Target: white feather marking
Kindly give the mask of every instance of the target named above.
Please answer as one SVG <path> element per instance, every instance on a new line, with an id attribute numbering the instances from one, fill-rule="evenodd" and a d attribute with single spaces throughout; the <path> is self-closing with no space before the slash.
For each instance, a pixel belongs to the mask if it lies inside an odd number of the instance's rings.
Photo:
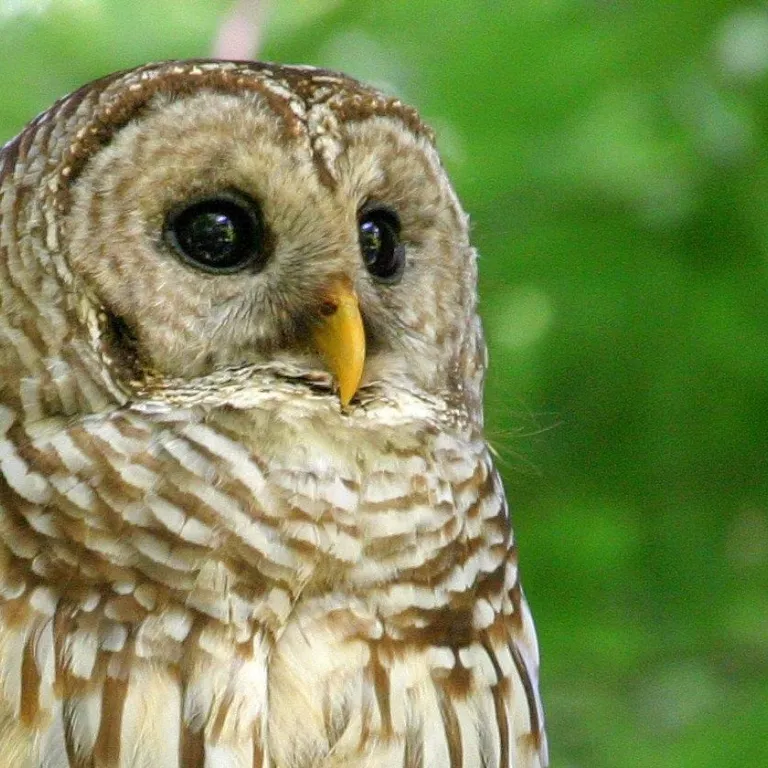
<path id="1" fill-rule="evenodd" d="M 80 693 L 71 693 L 63 703 L 63 713 L 73 746 L 74 754 L 87 764 L 86 760 L 91 755 L 98 735 L 101 718 L 102 700 L 100 689 L 94 689 Z"/>
<path id="2" fill-rule="evenodd" d="M 177 643 L 169 641 L 164 630 L 162 619 L 157 616 L 147 616 L 138 627 L 133 629 L 134 647 L 137 658 L 159 660 L 176 664 L 181 660 L 183 649 Z"/>
<path id="3" fill-rule="evenodd" d="M 139 454 L 147 450 L 147 443 L 145 439 L 125 436 L 114 422 L 108 419 L 100 419 L 92 421 L 86 421 L 84 425 L 87 432 L 105 442 L 113 450 L 127 456 Z M 131 427 L 147 430 L 147 423 L 131 420 Z"/>
<path id="4" fill-rule="evenodd" d="M 185 604 L 189 607 L 202 612 L 224 623 L 228 623 L 230 614 L 229 597 L 231 588 L 236 579 L 223 562 L 209 559 L 203 563 L 185 600 Z"/>
<path id="5" fill-rule="evenodd" d="M 237 656 L 241 663 L 233 663 L 232 642 L 219 630 L 209 631 L 205 629 L 200 637 L 202 647 L 214 652 L 213 656 L 201 653 L 189 673 L 184 695 L 183 718 L 192 731 L 204 730 L 205 736 L 206 768 L 220 768 L 224 766 L 236 766 L 240 768 L 252 768 L 253 752 L 252 737 L 258 722 L 262 721 L 267 700 L 267 644 L 260 636 L 254 637 L 247 657 Z"/>
<path id="6" fill-rule="evenodd" d="M 130 566 L 135 564 L 137 558 L 135 549 L 132 545 L 131 541 L 123 539 L 118 539 L 112 534 L 103 534 L 97 531 L 89 531 L 87 538 L 88 549 L 94 552 L 102 555 L 113 564 Z"/>
<path id="7" fill-rule="evenodd" d="M 195 495 L 220 516 L 220 523 L 262 555 L 269 561 L 294 571 L 299 566 L 298 557 L 280 542 L 276 531 L 243 511 L 237 503 L 224 494 L 197 481 L 192 481 L 186 484 L 186 491 Z"/>
<path id="8" fill-rule="evenodd" d="M 454 592 L 464 592 L 469 590 L 476 582 L 480 573 L 491 573 L 499 567 L 505 556 L 503 552 L 495 552 L 483 546 L 464 563 L 455 565 L 446 580 L 441 583 L 442 588 Z"/>
<path id="9" fill-rule="evenodd" d="M 386 538 L 392 536 L 413 533 L 433 532 L 441 529 L 452 515 L 449 511 L 436 509 L 427 505 L 410 506 L 404 511 L 386 509 L 382 511 L 371 512 L 363 508 L 360 512 L 358 523 L 363 531 L 366 538 Z"/>
<path id="10" fill-rule="evenodd" d="M 122 650 L 128 637 L 128 630 L 124 625 L 111 622 L 102 625 L 100 633 L 99 644 L 100 648 L 105 651 L 116 653 Z"/>
<path id="11" fill-rule="evenodd" d="M 332 506 L 345 511 L 352 511 L 357 508 L 359 500 L 358 493 L 345 485 L 340 477 L 335 477 L 329 482 L 324 482 L 322 488 L 318 490 L 320 497 L 328 501 Z"/>
<path id="12" fill-rule="evenodd" d="M 0 683 L 5 701 L 15 716 L 18 717 L 21 697 L 21 678 L 22 660 L 28 634 L 30 629 L 28 624 L 21 631 L 11 630 L 0 625 Z"/>
<path id="13" fill-rule="evenodd" d="M 137 551 L 159 564 L 180 571 L 190 573 L 199 569 L 208 555 L 205 551 L 190 547 L 175 546 L 145 530 L 133 530 L 131 538 L 131 542 Z"/>
<path id="14" fill-rule="evenodd" d="M 143 491 L 150 491 L 154 489 L 160 480 L 159 476 L 154 472 L 136 463 L 132 463 L 125 460 L 116 460 L 111 462 L 113 466 L 125 482 Z"/>
<path id="15" fill-rule="evenodd" d="M 404 734 L 408 725 L 409 713 L 409 702 L 408 695 L 410 690 L 423 681 L 425 674 L 423 659 L 420 659 L 421 663 L 415 663 L 413 657 L 409 655 L 404 658 L 395 657 L 390 664 L 388 671 L 390 688 L 389 692 L 390 714 L 393 729 L 396 734 Z"/>
<path id="16" fill-rule="evenodd" d="M 47 357 L 46 365 L 62 405 L 62 411 L 66 413 L 76 413 L 79 407 L 78 398 L 79 387 L 77 385 L 77 375 L 68 362 L 58 356 Z M 53 323 L 54 327 L 66 327 L 68 320 L 65 315 L 55 318 Z"/>
<path id="17" fill-rule="evenodd" d="M 520 652 L 526 666 L 534 678 L 539 665 L 539 656 L 538 647 L 533 620 L 527 600 L 522 599 L 520 607 L 520 614 L 522 625 L 522 640 L 519 644 L 520 648 Z"/>
<path id="18" fill-rule="evenodd" d="M 119 595 L 128 595 L 133 593 L 136 583 L 135 579 L 124 581 L 116 581 L 112 582 L 111 587 L 113 592 Z"/>
<path id="19" fill-rule="evenodd" d="M 469 704 L 475 701 L 454 697 L 451 701 L 457 717 L 461 736 L 462 754 L 462 768 L 475 768 L 478 764 L 478 759 L 481 753 L 478 735 L 478 725 L 474 708 Z"/>
<path id="20" fill-rule="evenodd" d="M 99 604 L 101 600 L 101 596 L 99 592 L 95 590 L 91 590 L 80 602 L 79 606 L 80 610 L 87 613 L 93 611 Z"/>
<path id="21" fill-rule="evenodd" d="M 50 617 L 54 616 L 59 597 L 58 593 L 51 588 L 43 586 L 38 586 L 32 592 L 29 599 L 31 607 L 43 614 Z"/>
<path id="22" fill-rule="evenodd" d="M 216 623 L 211 622 L 206 625 L 199 634 L 197 640 L 199 648 L 220 661 L 232 661 L 229 657 L 232 649 L 232 644 L 230 635 L 226 628 Z"/>
<path id="23" fill-rule="evenodd" d="M 51 538 L 59 538 L 61 534 L 59 529 L 56 523 L 54 515 L 50 512 L 43 511 L 39 508 L 34 507 L 21 510 L 22 514 L 33 530 Z"/>
<path id="24" fill-rule="evenodd" d="M 492 663 L 488 654 L 482 646 L 474 642 L 472 645 L 459 649 L 459 658 L 462 664 L 465 668 L 473 670 L 478 683 L 488 686 L 496 684 L 497 680 L 497 676 Z"/>
<path id="25" fill-rule="evenodd" d="M 492 647 L 492 650 L 504 678 L 507 678 L 516 675 L 516 668 L 510 652 L 506 645 L 500 645 Z"/>
<path id="26" fill-rule="evenodd" d="M 171 432 L 164 432 L 159 436 L 158 441 L 163 447 L 183 468 L 207 482 L 213 482 L 217 474 L 216 467 L 198 451 L 193 449 L 188 441 Z"/>
<path id="27" fill-rule="evenodd" d="M 252 768 L 253 764 L 253 747 L 250 743 L 232 745 L 218 744 L 210 744 L 206 743 L 204 768 Z"/>
<path id="28" fill-rule="evenodd" d="M 131 670 L 123 712 L 121 735 L 121 755 L 123 768 L 177 768 L 179 764 L 181 725 L 181 693 L 178 680 L 168 671 L 155 665 L 134 663 Z"/>
<path id="29" fill-rule="evenodd" d="M 313 520 L 317 520 L 329 509 L 329 503 L 322 499 L 312 499 L 302 495 L 294 494 L 290 500 L 291 506 L 299 510 Z"/>
<path id="30" fill-rule="evenodd" d="M 252 491 L 255 498 L 262 498 L 266 484 L 263 474 L 259 468 L 252 460 L 247 450 L 241 445 L 220 434 L 215 430 L 205 425 L 192 423 L 184 426 L 181 431 L 186 437 L 204 447 L 209 451 L 225 461 L 229 467 L 232 476 L 241 482 Z"/>
<path id="31" fill-rule="evenodd" d="M 267 595 L 267 602 L 271 610 L 281 623 L 286 620 L 291 610 L 292 604 L 289 594 L 283 589 L 274 586 Z"/>
<path id="32" fill-rule="evenodd" d="M 0 435 L 4 436 L 12 425 L 16 420 L 16 413 L 9 407 L 0 403 Z"/>
<path id="33" fill-rule="evenodd" d="M 67 475 L 53 474 L 48 479 L 52 486 L 61 494 L 77 507 L 86 511 L 94 511 L 96 504 L 96 497 L 93 491 L 85 482 L 74 476 Z"/>
<path id="34" fill-rule="evenodd" d="M 114 509 L 121 513 L 124 520 L 133 525 L 146 528 L 150 528 L 153 526 L 155 519 L 145 502 L 131 502 L 126 504 L 113 498 L 107 497 L 102 491 L 102 498 Z"/>
<path id="35" fill-rule="evenodd" d="M 13 345 L 23 367 L 29 372 L 37 372 L 40 367 L 40 352 L 25 333 L 19 328 L 13 328 L 4 321 L 0 327 L 2 329 L 3 335 Z M 34 411 L 30 411 L 30 415 L 33 415 Z"/>
<path id="36" fill-rule="evenodd" d="M 414 709 L 421 712 L 422 720 L 420 731 L 423 737 L 423 750 L 424 768 L 445 768 L 450 765 L 450 758 L 445 730 L 436 695 L 434 685 L 430 682 L 418 688 Z"/>
<path id="37" fill-rule="evenodd" d="M 393 615 L 412 608 L 427 609 L 433 609 L 441 607 L 448 603 L 448 595 L 442 590 L 405 583 L 393 584 L 387 588 L 380 602 L 380 611 L 383 616 Z"/>
<path id="38" fill-rule="evenodd" d="M 53 428 L 48 435 L 37 437 L 39 425 L 35 424 L 36 443 L 39 443 L 41 448 L 52 447 L 66 468 L 73 473 L 79 473 L 92 466 L 92 462 L 77 446 L 71 437 L 65 426 L 59 418 L 54 420 L 48 420 Z M 33 435 L 31 427 L 28 432 Z"/>
<path id="39" fill-rule="evenodd" d="M 478 517 L 484 520 L 495 518 L 499 515 L 503 502 L 502 498 L 495 494 L 485 494 L 480 499 L 478 505 L 479 512 Z"/>
<path id="40" fill-rule="evenodd" d="M 186 541 L 196 544 L 212 546 L 214 542 L 214 535 L 212 529 L 197 519 L 188 515 L 184 510 L 160 497 L 150 493 L 144 501 L 151 510 L 156 519 L 170 531 Z"/>
<path id="41" fill-rule="evenodd" d="M 232 675 L 226 690 L 220 701 L 220 706 L 226 707 L 224 719 L 219 718 L 216 724 L 220 729 L 216 740 L 221 743 L 248 744 L 250 737 L 267 701 L 267 659 L 262 645 L 257 636 L 252 645 L 252 656 L 238 664 L 232 665 Z M 210 735 L 212 729 L 206 729 L 206 736 Z"/>
<path id="42" fill-rule="evenodd" d="M 497 722 L 496 709 L 492 692 L 490 687 L 483 687 L 475 692 L 473 699 L 473 704 L 475 724 L 480 740 L 480 746 L 481 764 L 488 766 L 499 766 L 503 768 L 508 766 L 500 766 L 501 753 L 501 736 Z"/>
<path id="43" fill-rule="evenodd" d="M 83 679 L 90 679 L 93 673 L 99 646 L 99 641 L 95 629 L 84 628 L 68 633 L 63 640 L 62 659 L 65 667 L 71 675 Z"/>
<path id="44" fill-rule="evenodd" d="M 362 558 L 363 546 L 363 541 L 339 529 L 335 524 L 328 523 L 323 526 L 323 530 L 326 532 L 329 543 L 327 552 L 335 558 L 348 564 L 352 564 L 360 562 Z"/>
<path id="45" fill-rule="evenodd" d="M 473 607 L 472 620 L 472 625 L 474 629 L 480 631 L 489 627 L 495 621 L 496 614 L 491 605 L 486 599 L 480 598 L 475 603 Z"/>
<path id="46" fill-rule="evenodd" d="M 53 631 L 53 620 L 48 620 L 36 626 L 33 637 L 33 650 L 35 662 L 40 681 L 39 692 L 39 705 L 42 710 L 49 710 L 53 707 L 55 698 L 53 689 L 55 673 Z"/>
<path id="47" fill-rule="evenodd" d="M 509 559 L 506 564 L 504 575 L 504 590 L 510 590 L 517 584 L 519 576 L 517 563 L 513 559 Z"/>
<path id="48" fill-rule="evenodd" d="M 4 568 L 0 568 L 0 597 L 6 600 L 13 600 L 21 596 L 24 592 L 26 588 L 26 583 L 21 574 L 10 571 Z"/>
<path id="49" fill-rule="evenodd" d="M 146 583 L 138 586 L 134 592 L 134 597 L 140 605 L 149 611 L 153 611 L 155 609 L 157 602 L 157 590 L 153 585 Z"/>
<path id="50" fill-rule="evenodd" d="M 382 473 L 372 473 L 366 480 L 363 490 L 363 501 L 373 504 L 388 502 L 408 496 L 412 493 L 411 474 L 384 472 Z"/>
<path id="51" fill-rule="evenodd" d="M 39 735 L 39 742 L 40 768 L 71 768 L 66 749 L 64 731 L 63 710 L 61 699 L 55 699 L 51 704 L 50 718 L 47 725 Z"/>
<path id="52" fill-rule="evenodd" d="M 180 642 L 184 641 L 191 630 L 193 622 L 193 616 L 189 611 L 178 606 L 172 606 L 162 611 L 161 618 L 165 634 L 174 640 Z"/>
<path id="53" fill-rule="evenodd" d="M 427 663 L 430 669 L 437 669 L 452 670 L 456 662 L 455 655 L 452 649 L 444 646 L 432 646 L 426 652 Z"/>
<path id="54" fill-rule="evenodd" d="M 51 491 L 49 484 L 43 476 L 35 472 L 30 472 L 27 463 L 19 456 L 13 443 L 4 439 L 0 444 L 0 472 L 4 477 L 9 486 L 22 498 L 36 504 L 44 504 L 50 499 Z"/>
<path id="55" fill-rule="evenodd" d="M 32 573 L 41 578 L 49 580 L 56 578 L 56 573 L 52 567 L 52 563 L 51 558 L 48 552 L 44 552 L 37 555 L 33 560 L 31 566 Z"/>

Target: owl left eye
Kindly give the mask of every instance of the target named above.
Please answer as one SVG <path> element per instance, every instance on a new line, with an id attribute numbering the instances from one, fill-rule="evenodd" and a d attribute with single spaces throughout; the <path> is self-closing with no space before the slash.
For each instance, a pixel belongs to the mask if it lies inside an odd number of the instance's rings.
<path id="1" fill-rule="evenodd" d="M 182 259 L 196 268 L 213 273 L 232 273 L 251 267 L 262 268 L 266 260 L 265 229 L 260 209 L 256 202 L 240 194 L 227 193 L 195 200 L 172 211 L 167 217 L 163 236 Z"/>
<path id="2" fill-rule="evenodd" d="M 400 240 L 400 220 L 394 212 L 387 208 L 371 208 L 362 210 L 358 222 L 358 230 L 361 253 L 368 272 L 380 282 L 395 282 L 401 278 L 405 263 L 405 247 Z"/>

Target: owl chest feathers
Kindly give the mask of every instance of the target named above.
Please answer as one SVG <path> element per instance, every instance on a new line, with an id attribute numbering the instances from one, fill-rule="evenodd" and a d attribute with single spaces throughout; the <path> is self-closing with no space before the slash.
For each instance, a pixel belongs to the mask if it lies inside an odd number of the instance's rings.
<path id="1" fill-rule="evenodd" d="M 517 582 L 516 555 L 509 532 L 501 487 L 483 444 L 435 427 L 387 428 L 386 414 L 360 415 L 351 428 L 342 415 L 326 420 L 317 409 L 303 413 L 225 410 L 143 409 L 85 419 L 64 429 L 54 424 L 27 433 L 6 411 L 0 506 L 4 537 L 0 574 L 4 598 L 0 631 L 0 719 L 5 747 L 33 766 L 308 766 L 365 765 L 538 765 L 511 761 L 516 754 L 536 755 L 538 705 L 534 695 L 537 660 L 530 618 Z M 532 714 L 521 719 L 514 704 L 523 701 Z"/>

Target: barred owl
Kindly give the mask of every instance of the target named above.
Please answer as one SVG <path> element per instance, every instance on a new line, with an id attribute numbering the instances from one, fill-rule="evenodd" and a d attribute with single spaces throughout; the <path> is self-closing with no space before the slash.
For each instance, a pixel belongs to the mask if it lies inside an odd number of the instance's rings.
<path id="1" fill-rule="evenodd" d="M 63 98 L 3 147 L 0 157 L 0 761 L 15 768 L 120 768 L 543 767 L 548 760 L 538 688 L 538 650 L 532 622 L 518 579 L 518 560 L 501 483 L 483 436 L 482 405 L 485 348 L 476 308 L 476 267 L 466 219 L 437 156 L 430 131 L 412 109 L 346 77 L 323 70 L 242 62 L 190 61 L 149 65 L 98 80 Z"/>

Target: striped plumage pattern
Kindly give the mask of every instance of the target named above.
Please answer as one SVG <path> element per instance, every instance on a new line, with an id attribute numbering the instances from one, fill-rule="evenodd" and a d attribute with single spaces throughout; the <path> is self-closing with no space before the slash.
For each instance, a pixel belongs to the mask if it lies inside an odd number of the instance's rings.
<path id="1" fill-rule="evenodd" d="M 90 167 L 122 131 L 140 131 L 144 114 L 204 93 L 261 99 L 292 135 L 307 137 L 308 158 L 328 196 L 343 191 L 344 142 L 328 147 L 341 126 L 390 121 L 429 157 L 424 168 L 444 180 L 429 134 L 412 110 L 341 76 L 316 70 L 221 62 L 178 62 L 150 66 L 97 81 L 57 103 L 2 149 L 0 156 L 0 764 L 22 768 L 282 768 L 361 766 L 372 768 L 544 768 L 548 761 L 538 689 L 538 651 L 531 618 L 521 590 L 504 494 L 482 434 L 481 395 L 484 360 L 475 304 L 474 253 L 466 241 L 466 221 L 446 180 L 429 226 L 453 228 L 443 239 L 413 238 L 414 261 L 433 246 L 466 273 L 452 279 L 452 319 L 443 324 L 433 316 L 450 290 L 432 292 L 429 275 L 404 332 L 412 334 L 412 350 L 386 336 L 370 297 L 371 363 L 352 407 L 341 409 L 328 376 L 300 352 L 288 357 L 223 352 L 225 341 L 193 369 L 168 371 L 141 346 L 148 309 L 126 335 L 98 275 L 85 279 L 71 245 L 84 225 L 73 219 Z M 95 212 L 81 241 L 96 239 Z"/>

